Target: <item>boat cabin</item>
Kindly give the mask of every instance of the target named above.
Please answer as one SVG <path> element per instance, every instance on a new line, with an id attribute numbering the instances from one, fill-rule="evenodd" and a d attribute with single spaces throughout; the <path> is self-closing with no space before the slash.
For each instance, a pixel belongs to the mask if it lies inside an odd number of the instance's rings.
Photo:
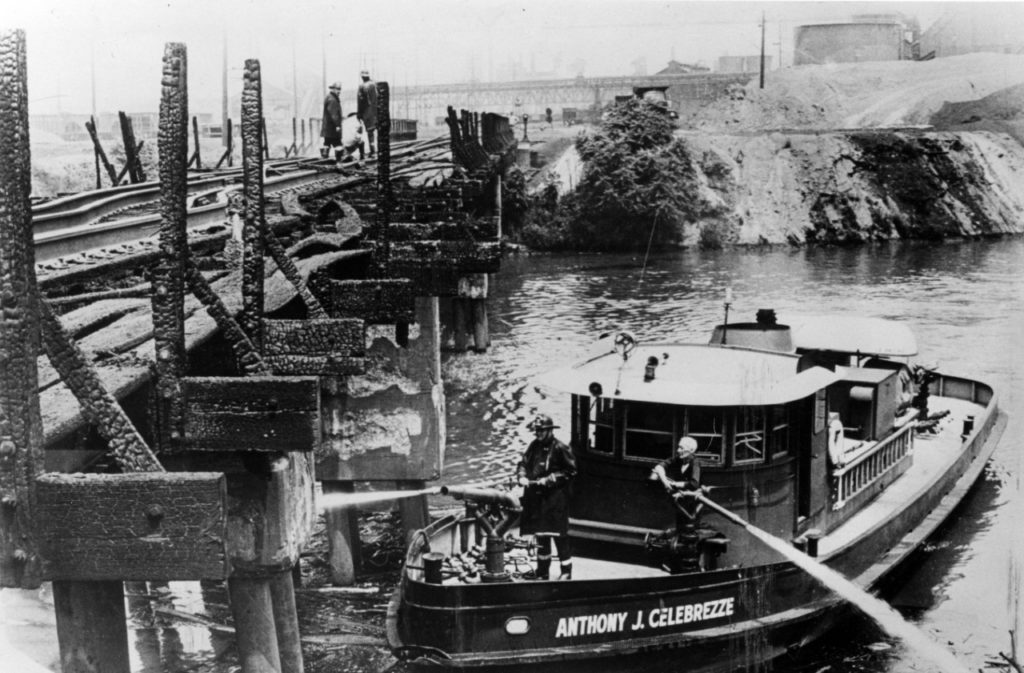
<path id="1" fill-rule="evenodd" d="M 868 352 L 833 339 L 826 350 L 820 349 L 812 334 L 761 321 L 717 327 L 709 345 L 637 344 L 628 334 L 615 350 L 549 376 L 546 385 L 572 394 L 571 441 L 579 466 L 570 510 L 572 534 L 584 550 L 631 555 L 656 531 L 673 528 L 676 514 L 671 499 L 650 475 L 654 465 L 671 458 L 682 436 L 696 439 L 703 484 L 711 487 L 709 498 L 779 538 L 801 541 L 832 530 L 910 466 L 912 444 L 909 371 L 904 364 L 888 359 L 890 348 Z M 775 553 L 734 530 L 723 518 L 707 513 L 702 521 L 733 541 L 716 562 L 719 567 L 771 561 Z"/>

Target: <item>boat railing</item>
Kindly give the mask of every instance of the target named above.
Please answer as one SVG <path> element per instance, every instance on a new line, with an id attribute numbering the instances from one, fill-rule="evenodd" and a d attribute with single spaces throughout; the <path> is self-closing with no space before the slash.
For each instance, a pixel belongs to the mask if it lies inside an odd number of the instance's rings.
<path id="1" fill-rule="evenodd" d="M 873 447 L 833 473 L 835 496 L 833 510 L 841 509 L 849 500 L 868 487 L 904 459 L 913 449 L 914 423 L 907 423 L 896 432 L 879 442 Z"/>

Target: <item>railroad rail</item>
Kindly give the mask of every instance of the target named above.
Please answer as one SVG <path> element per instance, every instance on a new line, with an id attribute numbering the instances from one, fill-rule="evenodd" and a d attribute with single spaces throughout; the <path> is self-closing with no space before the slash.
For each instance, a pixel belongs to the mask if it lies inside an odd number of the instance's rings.
<path id="1" fill-rule="evenodd" d="M 62 265 L 61 259 L 90 254 L 101 257 L 116 254 L 102 249 L 137 244 L 158 232 L 161 216 L 155 212 L 160 191 L 160 183 L 154 182 L 86 192 L 33 206 L 33 226 L 36 262 L 50 268 Z M 291 160 L 268 161 L 264 170 L 264 192 L 267 197 L 280 197 L 285 194 L 306 192 L 345 182 L 356 184 L 370 180 L 375 162 L 366 162 L 361 169 L 351 164 L 336 170 L 332 160 Z M 224 223 L 227 219 L 231 195 L 241 189 L 241 168 L 191 176 L 188 185 L 188 228 L 193 229 Z M 408 176 L 424 170 L 451 168 L 450 151 L 437 152 L 448 143 L 447 137 L 397 144 L 392 156 L 396 177 Z"/>

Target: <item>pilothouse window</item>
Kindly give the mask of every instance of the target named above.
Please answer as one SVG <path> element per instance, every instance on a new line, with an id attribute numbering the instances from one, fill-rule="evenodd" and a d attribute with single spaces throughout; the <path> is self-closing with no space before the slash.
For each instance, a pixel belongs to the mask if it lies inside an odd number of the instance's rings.
<path id="1" fill-rule="evenodd" d="M 612 454 L 614 450 L 614 400 L 602 397 L 591 400 L 588 422 L 588 448 L 598 453 Z"/>
<path id="2" fill-rule="evenodd" d="M 770 408 L 769 413 L 769 428 L 768 447 L 770 455 L 774 459 L 786 456 L 789 452 L 789 420 L 788 409 L 784 406 L 775 406 Z"/>
<path id="3" fill-rule="evenodd" d="M 626 409 L 625 453 L 626 457 L 656 460 L 660 461 L 671 457 L 673 453 L 676 421 L 673 409 L 662 404 L 631 402 Z"/>
<path id="4" fill-rule="evenodd" d="M 734 445 L 734 464 L 763 462 L 765 454 L 765 415 L 763 407 L 742 407 L 737 410 L 736 417 L 736 429 Z"/>
<path id="5" fill-rule="evenodd" d="M 686 434 L 694 438 L 698 444 L 697 454 L 704 464 L 724 465 L 724 423 L 722 410 L 714 408 L 690 407 L 687 411 L 687 423 Z"/>

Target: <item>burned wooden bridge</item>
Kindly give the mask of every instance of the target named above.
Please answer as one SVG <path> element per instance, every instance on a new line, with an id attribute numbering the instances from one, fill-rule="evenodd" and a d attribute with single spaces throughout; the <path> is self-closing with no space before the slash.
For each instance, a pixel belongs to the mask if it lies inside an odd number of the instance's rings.
<path id="1" fill-rule="evenodd" d="M 324 179 L 288 198 L 266 199 L 260 63 L 246 60 L 241 118 L 243 151 L 242 190 L 228 216 L 237 225 L 187 233 L 188 109 L 186 47 L 168 43 L 164 52 L 159 134 L 159 244 L 127 251 L 100 263 L 52 269 L 38 277 L 33 252 L 24 33 L 0 34 L 0 370 L 0 583 L 29 589 L 52 579 L 63 671 L 116 673 L 129 670 L 123 582 L 215 579 L 227 582 L 243 671 L 302 671 L 292 573 L 316 521 L 315 484 L 326 493 L 352 491 L 356 481 L 389 481 L 411 489 L 439 476 L 444 448 L 444 400 L 439 362 L 443 307 L 450 307 L 457 346 L 485 349 L 487 275 L 499 269 L 501 174 L 515 156 L 515 142 L 504 116 L 449 112 L 451 161 L 430 179 L 392 174 L 388 84 L 378 83 L 379 150 L 376 177 L 358 180 L 324 169 Z M 359 542 L 351 512 L 327 516 L 333 578 L 339 584 L 353 581 Z M 402 518 L 409 531 L 424 526 L 427 514 L 423 498 L 403 500 Z"/>

